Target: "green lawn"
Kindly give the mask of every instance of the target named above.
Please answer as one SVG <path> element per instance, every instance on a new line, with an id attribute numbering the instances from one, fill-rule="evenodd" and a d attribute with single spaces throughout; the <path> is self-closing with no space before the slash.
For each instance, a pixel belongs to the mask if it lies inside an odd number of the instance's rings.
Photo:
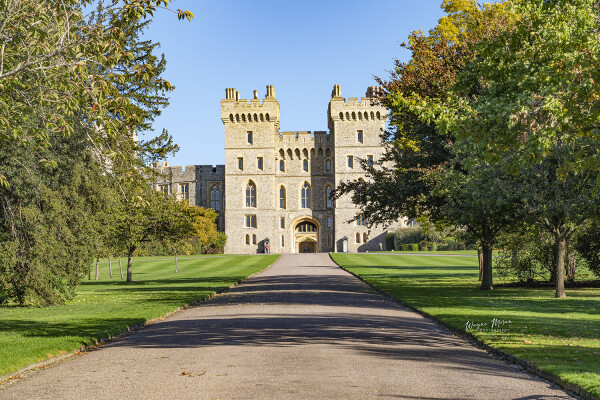
<path id="1" fill-rule="evenodd" d="M 478 266 L 476 258 L 462 257 L 427 257 L 399 255 L 395 256 L 370 254 L 338 254 L 331 255 L 339 265 L 356 274 L 372 285 L 417 308 L 440 319 L 455 328 L 468 331 L 487 344 L 532 362 L 542 369 L 559 376 L 565 381 L 575 384 L 595 395 L 600 397 L 600 289 L 567 289 L 567 299 L 553 299 L 554 289 L 499 288 L 491 292 L 478 290 Z M 490 325 L 494 318 L 501 321 L 512 321 L 499 327 Z M 468 330 L 467 323 L 484 324 L 479 331 L 474 325 Z"/>
<path id="2" fill-rule="evenodd" d="M 67 305 L 38 308 L 22 307 L 0 307 L 0 376 L 30 364 L 43 360 L 51 356 L 78 349 L 82 344 L 92 344 L 98 339 L 117 334 L 131 326 L 159 317 L 195 300 L 206 298 L 215 292 L 222 290 L 265 268 L 277 259 L 278 255 L 258 256 L 209 256 L 201 258 L 180 259 L 178 263 L 179 272 L 174 274 L 174 260 L 162 257 L 134 259 L 133 270 L 134 283 L 128 285 L 120 279 L 118 262 L 113 262 L 113 279 L 108 278 L 108 263 L 100 264 L 100 280 L 84 281 L 73 301 Z M 127 265 L 124 259 L 123 268 Z"/>

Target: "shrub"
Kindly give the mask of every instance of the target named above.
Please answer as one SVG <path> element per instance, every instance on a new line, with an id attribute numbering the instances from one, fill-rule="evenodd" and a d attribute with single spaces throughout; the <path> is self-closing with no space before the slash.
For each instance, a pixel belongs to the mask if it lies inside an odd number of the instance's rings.
<path id="1" fill-rule="evenodd" d="M 409 227 L 405 228 L 400 228 L 396 230 L 395 235 L 395 249 L 398 250 L 402 249 L 402 245 L 406 244 L 417 243 L 421 242 L 421 237 L 422 229 L 419 227 Z"/>
<path id="2" fill-rule="evenodd" d="M 431 251 L 437 251 L 438 245 L 438 244 L 434 242 L 434 243 L 431 244 Z"/>
<path id="3" fill-rule="evenodd" d="M 403 251 L 411 251 L 411 244 L 402 244 L 400 250 Z"/>
<path id="4" fill-rule="evenodd" d="M 394 244 L 395 237 L 395 233 L 393 232 L 388 232 L 386 233 L 385 242 L 385 249 L 389 251 L 390 250 L 394 250 L 395 248 L 395 242 Z"/>
<path id="5" fill-rule="evenodd" d="M 414 252 L 418 252 L 419 250 L 419 245 L 415 243 L 411 243 L 413 244 L 410 244 L 410 250 Z"/>
<path id="6" fill-rule="evenodd" d="M 600 221 L 593 221 L 584 226 L 580 233 L 575 237 L 574 244 L 574 248 L 580 255 L 589 269 L 598 277 L 600 277 Z"/>

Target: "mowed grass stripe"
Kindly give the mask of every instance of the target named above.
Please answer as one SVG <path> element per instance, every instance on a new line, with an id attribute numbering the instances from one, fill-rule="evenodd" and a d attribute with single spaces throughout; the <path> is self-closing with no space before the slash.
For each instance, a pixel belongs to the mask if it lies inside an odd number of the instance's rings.
<path id="1" fill-rule="evenodd" d="M 100 280 L 94 281 L 95 265 L 92 265 L 92 280 L 83 282 L 74 300 L 66 305 L 36 308 L 30 307 L 0 307 L 0 375 L 9 373 L 27 365 L 41 361 L 49 357 L 77 349 L 84 344 L 91 344 L 100 339 L 120 333 L 130 327 L 164 315 L 186 304 L 207 298 L 214 293 L 222 290 L 265 268 L 277 259 L 277 255 L 260 256 L 217 256 L 198 259 L 178 260 L 179 273 L 175 273 L 175 259 L 147 261 L 133 264 L 133 283 L 128 284 L 120 279 L 118 262 L 113 262 L 113 279 L 109 278 L 108 264 L 100 264 Z M 125 273 L 126 265 L 125 261 L 123 267 Z"/>
<path id="2" fill-rule="evenodd" d="M 600 288 L 567 289 L 567 299 L 553 299 L 554 290 L 550 288 L 526 288 L 498 287 L 493 291 L 479 291 L 477 258 L 456 257 L 380 256 L 373 254 L 332 254 L 332 258 L 341 266 L 356 274 L 375 287 L 443 321 L 456 329 L 467 330 L 479 339 L 492 346 L 534 363 L 540 368 L 556 375 L 566 381 L 577 385 L 596 396 L 600 396 Z M 467 329 L 467 322 L 487 324 L 479 330 Z M 511 322 L 498 327 L 490 326 L 493 319 Z M 496 283 L 503 282 L 501 277 L 495 276 Z"/>

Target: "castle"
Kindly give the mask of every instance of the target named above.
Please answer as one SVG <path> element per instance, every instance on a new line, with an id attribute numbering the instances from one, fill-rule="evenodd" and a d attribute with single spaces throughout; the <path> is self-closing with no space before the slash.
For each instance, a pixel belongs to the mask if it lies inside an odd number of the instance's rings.
<path id="1" fill-rule="evenodd" d="M 371 163 L 382 155 L 380 135 L 386 127 L 387 110 L 373 100 L 382 88 L 374 86 L 369 87 L 364 98 L 341 98 L 340 85 L 334 85 L 327 113 L 329 131 L 301 132 L 280 132 L 280 106 L 273 86 L 267 86 L 266 96 L 261 102 L 255 89 L 252 100 L 241 99 L 239 92 L 232 88 L 226 89 L 226 97 L 221 102 L 221 117 L 225 133 L 225 165 L 213 166 L 198 165 L 184 167 L 171 167 L 166 163 L 159 163 L 158 169 L 165 174 L 165 179 L 155 185 L 156 189 L 179 197 L 195 205 L 214 208 L 217 212 L 219 229 L 227 234 L 226 253 L 252 254 L 266 252 L 281 253 L 385 250 L 385 228 L 367 227 L 358 209 L 347 194 L 334 201 L 329 197 L 337 182 L 365 178 L 358 158 Z"/>

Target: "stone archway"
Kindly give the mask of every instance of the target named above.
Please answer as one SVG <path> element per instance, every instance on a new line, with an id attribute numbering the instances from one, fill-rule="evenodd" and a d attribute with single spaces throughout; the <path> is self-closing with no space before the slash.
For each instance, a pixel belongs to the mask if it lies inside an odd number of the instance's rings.
<path id="1" fill-rule="evenodd" d="M 294 243 L 295 252 L 300 253 L 305 253 L 309 252 L 312 253 L 318 252 L 319 227 L 317 223 L 311 219 L 307 218 L 302 218 L 293 225 Z"/>

